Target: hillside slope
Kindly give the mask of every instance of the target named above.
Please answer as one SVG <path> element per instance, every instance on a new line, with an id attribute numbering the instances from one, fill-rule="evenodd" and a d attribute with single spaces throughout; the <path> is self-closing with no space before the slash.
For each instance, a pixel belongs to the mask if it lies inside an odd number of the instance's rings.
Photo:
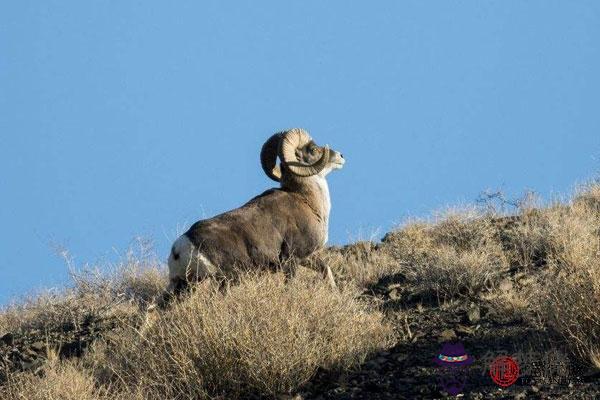
<path id="1" fill-rule="evenodd" d="M 295 280 L 286 283 L 280 273 L 251 273 L 221 293 L 211 281 L 198 285 L 193 292 L 167 310 L 147 312 L 147 307 L 165 286 L 165 266 L 145 254 L 129 257 L 109 272 L 86 270 L 73 274 L 73 286 L 59 293 L 43 294 L 0 311 L 0 399 L 112 399 L 217 398 L 392 399 L 443 398 L 448 395 L 440 381 L 448 372 L 433 362 L 445 342 L 460 342 L 474 362 L 461 373 L 466 378 L 465 399 L 514 399 L 537 398 L 591 399 L 600 397 L 600 185 L 592 184 L 578 190 L 569 201 L 540 205 L 528 199 L 519 203 L 511 213 L 499 213 L 492 203 L 446 212 L 425 221 L 411 221 L 386 235 L 382 242 L 359 242 L 343 247 L 331 247 L 306 262 Z M 520 375 L 514 384 L 503 390 L 490 379 L 489 364 L 499 355 L 510 355 L 520 366 Z M 312 267 L 324 262 L 332 266 L 341 290 L 331 291 Z"/>

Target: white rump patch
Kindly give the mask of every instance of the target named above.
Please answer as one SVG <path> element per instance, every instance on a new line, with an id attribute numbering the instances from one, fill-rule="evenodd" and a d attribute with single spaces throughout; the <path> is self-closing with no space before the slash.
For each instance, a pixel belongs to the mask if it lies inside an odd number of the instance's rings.
<path id="1" fill-rule="evenodd" d="M 178 279 L 187 280 L 200 280 L 205 278 L 214 274 L 217 270 L 213 263 L 203 254 L 199 252 L 186 235 L 181 235 L 174 243 L 168 261 L 169 273 L 169 277 L 171 281 Z"/>

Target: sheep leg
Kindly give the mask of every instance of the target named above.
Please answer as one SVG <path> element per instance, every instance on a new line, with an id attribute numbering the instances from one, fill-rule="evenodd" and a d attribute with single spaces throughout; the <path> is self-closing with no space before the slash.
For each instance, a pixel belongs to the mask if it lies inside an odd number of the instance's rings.
<path id="1" fill-rule="evenodd" d="M 297 265 L 295 260 L 290 259 L 284 264 L 283 269 L 285 280 L 286 283 L 291 281 L 296 275 L 297 271 Z"/>
<path id="2" fill-rule="evenodd" d="M 320 253 L 316 253 L 313 257 L 313 266 L 316 263 L 317 268 L 321 273 L 324 279 L 326 279 L 330 287 L 334 290 L 338 289 L 333 273 L 329 265 L 326 260 L 319 256 Z"/>
<path id="3" fill-rule="evenodd" d="M 324 276 L 327 280 L 330 286 L 333 290 L 337 290 L 337 286 L 335 281 L 334 276 L 330 267 L 328 264 L 326 264 L 323 272 L 324 274 Z"/>

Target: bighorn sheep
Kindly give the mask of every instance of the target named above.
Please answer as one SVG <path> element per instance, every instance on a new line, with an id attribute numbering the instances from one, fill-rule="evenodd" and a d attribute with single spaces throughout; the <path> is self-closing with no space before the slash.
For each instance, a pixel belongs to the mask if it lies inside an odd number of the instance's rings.
<path id="1" fill-rule="evenodd" d="M 272 267 L 278 265 L 292 257 L 305 258 L 324 246 L 328 238 L 328 223 L 331 204 L 326 176 L 332 170 L 342 168 L 345 161 L 342 155 L 326 146 L 318 147 L 305 130 L 296 128 L 274 134 L 263 144 L 260 156 L 262 168 L 268 177 L 280 183 L 280 188 L 273 188 L 252 199 L 241 207 L 205 220 L 198 221 L 174 242 L 168 261 L 169 271 L 169 293 L 179 292 L 191 281 L 201 280 L 208 277 L 227 277 L 239 267 L 245 268 Z M 331 271 L 327 266 L 322 266 L 331 284 L 335 285 Z M 278 156 L 281 162 L 277 165 Z"/>

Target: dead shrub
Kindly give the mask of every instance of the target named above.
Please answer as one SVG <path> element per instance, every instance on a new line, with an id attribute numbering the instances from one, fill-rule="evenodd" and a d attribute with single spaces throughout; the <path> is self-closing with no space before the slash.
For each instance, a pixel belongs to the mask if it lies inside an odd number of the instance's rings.
<path id="1" fill-rule="evenodd" d="M 573 203 L 575 207 L 582 207 L 597 215 L 600 215 L 600 180 L 587 184 L 581 186 L 577 189 L 573 199 Z"/>
<path id="2" fill-rule="evenodd" d="M 562 335 L 572 351 L 583 359 L 600 367 L 597 363 L 597 356 L 600 352 L 600 278 L 600 215 L 592 199 L 596 199 L 599 187 L 595 186 L 588 192 L 579 193 L 570 206 L 547 210 L 550 228 L 548 234 L 550 247 L 549 254 L 549 269 L 544 277 L 537 304 L 537 308 L 546 324 Z"/>
<path id="3" fill-rule="evenodd" d="M 546 287 L 539 299 L 538 308 L 541 312 L 547 325 L 563 336 L 570 349 L 584 360 L 593 364 L 599 369 L 598 354 L 600 354 L 600 302 L 600 263 L 596 261 L 595 265 L 584 267 L 580 266 L 575 270 L 563 270 L 554 276 L 548 276 Z"/>
<path id="4" fill-rule="evenodd" d="M 119 298 L 109 297 L 95 293 L 79 293 L 73 289 L 67 289 L 60 291 L 50 291 L 38 294 L 25 299 L 20 303 L 13 304 L 3 309 L 0 313 L 0 332 L 23 333 L 33 330 L 44 332 L 62 331 L 66 329 L 78 329 L 87 320 L 99 319 L 119 315 L 132 315 L 138 312 L 137 308 L 126 302 L 122 302 Z"/>
<path id="5" fill-rule="evenodd" d="M 44 366 L 43 374 L 39 375 L 30 372 L 11 375 L 9 382 L 0 388 L 0 398 L 7 400 L 100 400 L 109 398 L 105 389 L 97 388 L 94 378 L 91 372 L 85 369 L 76 361 L 59 362 L 55 356 Z"/>
<path id="6" fill-rule="evenodd" d="M 506 290 L 498 289 L 484 295 L 482 299 L 486 301 L 489 305 L 488 309 L 490 310 L 488 317 L 499 323 L 505 324 L 526 321 L 533 325 L 539 325 L 535 319 L 531 314 L 531 297 L 535 294 L 531 292 L 537 290 L 536 286 L 532 285 L 526 288 L 517 288 L 511 287 Z"/>
<path id="7" fill-rule="evenodd" d="M 224 395 L 228 398 L 242 398 L 251 394 L 267 396 L 292 392 L 310 379 L 319 367 L 329 369 L 348 368 L 358 364 L 371 352 L 391 344 L 392 329 L 382 322 L 382 315 L 357 300 L 355 292 L 348 290 L 334 293 L 322 279 L 310 280 L 295 279 L 286 284 L 281 273 L 246 276 L 239 285 L 231 287 L 225 294 L 210 286 L 201 286 L 188 298 L 162 314 L 141 334 L 135 330 L 116 338 L 102 360 L 105 371 L 116 383 L 129 387 L 143 388 L 145 397 L 153 399 L 174 398 L 201 398 Z"/>
<path id="8" fill-rule="evenodd" d="M 34 329 L 44 331 L 60 331 L 65 326 L 72 326 L 76 328 L 85 320 L 117 316 L 122 317 L 139 315 L 139 310 L 162 294 L 167 284 L 166 267 L 155 258 L 145 252 L 129 250 L 123 259 L 117 263 L 103 268 L 85 265 L 77 269 L 66 256 L 67 262 L 73 284 L 66 288 L 49 290 L 31 295 L 0 309 L 0 334 L 6 332 L 19 333 Z"/>
<path id="9" fill-rule="evenodd" d="M 451 298 L 457 296 L 475 296 L 483 290 L 494 286 L 498 278 L 509 266 L 497 234 L 491 215 L 478 213 L 475 209 L 463 211 L 451 211 L 442 215 L 436 223 L 417 222 L 409 224 L 384 239 L 391 253 L 397 259 L 406 278 L 420 291 L 444 298 Z"/>
<path id="10" fill-rule="evenodd" d="M 500 227 L 499 234 L 507 258 L 510 265 L 518 269 L 527 270 L 531 270 L 537 267 L 542 267 L 546 264 L 549 252 L 551 247 L 548 234 L 550 228 L 549 221 L 546 214 L 537 208 L 521 208 L 512 223 Z"/>
<path id="11" fill-rule="evenodd" d="M 353 284 L 361 287 L 365 287 L 376 282 L 381 278 L 392 273 L 398 269 L 398 262 L 387 252 L 371 241 L 361 241 L 353 244 L 340 247 L 331 247 L 317 254 L 311 259 L 307 260 L 308 264 L 314 269 L 319 269 L 315 265 L 322 262 L 330 266 L 338 284 Z"/>

